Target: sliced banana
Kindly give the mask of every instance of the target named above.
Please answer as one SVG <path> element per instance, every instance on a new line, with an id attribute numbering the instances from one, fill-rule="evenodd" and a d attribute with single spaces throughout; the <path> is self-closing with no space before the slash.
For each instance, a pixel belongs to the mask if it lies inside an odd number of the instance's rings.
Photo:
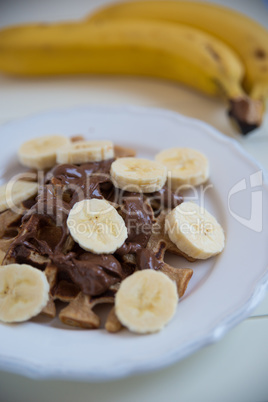
<path id="1" fill-rule="evenodd" d="M 206 259 L 219 253 L 223 250 L 225 242 L 224 232 L 221 226 L 213 216 L 205 209 L 192 202 L 183 202 L 169 213 L 166 217 L 165 224 L 165 229 L 170 239 L 182 252 L 191 257 L 197 259 Z"/>
<path id="2" fill-rule="evenodd" d="M 124 221 L 113 206 L 104 200 L 95 199 L 81 201 L 75 204 L 69 214 L 67 222 L 68 227 L 73 238 L 84 250 L 97 254 L 112 254 L 124 243 L 128 236 L 126 226 Z"/>
<path id="3" fill-rule="evenodd" d="M 16 181 L 11 180 L 10 182 L 0 187 L 0 213 L 7 209 L 12 209 L 17 206 L 22 202 L 37 194 L 38 190 L 38 184 L 34 182 L 24 181 L 20 180 Z"/>
<path id="4" fill-rule="evenodd" d="M 112 181 L 115 187 L 128 191 L 147 193 L 158 191 L 164 186 L 167 178 L 167 168 L 160 163 L 146 159 L 131 157 L 126 157 L 124 158 L 120 158 L 112 163 L 110 172 Z"/>
<path id="5" fill-rule="evenodd" d="M 78 164 L 90 162 L 99 161 L 110 159 L 114 157 L 114 147 L 112 141 L 102 140 L 97 141 L 80 141 L 74 142 L 58 150 L 57 155 L 57 163 L 67 163 Z"/>
<path id="6" fill-rule="evenodd" d="M 194 149 L 188 148 L 171 148 L 158 153 L 155 157 L 156 160 L 166 166 L 168 170 L 168 174 L 171 179 L 171 186 L 173 191 L 176 191 L 178 187 L 185 184 L 189 184 L 195 186 L 199 185 L 207 181 L 209 174 L 209 164 L 208 160 L 206 156 L 200 152 Z"/>
<path id="7" fill-rule="evenodd" d="M 56 153 L 59 148 L 66 145 L 70 143 L 69 139 L 63 136 L 57 135 L 51 135 L 33 139 L 22 144 L 18 152 L 19 159 L 22 165 L 32 168 L 37 169 L 44 169 L 52 167 L 56 164 Z"/>
<path id="8" fill-rule="evenodd" d="M 163 273 L 148 269 L 148 270 L 139 271 L 128 277 L 122 282 L 115 299 L 115 307 L 116 315 L 121 323 L 133 332 L 142 333 L 150 333 L 159 331 L 171 320 L 175 313 L 178 302 L 178 298 L 177 289 L 175 283 Z"/>
<path id="9" fill-rule="evenodd" d="M 49 285 L 47 280 L 45 274 L 41 271 L 28 265 L 11 264 L 0 268 L 0 320 L 8 323 L 25 321 L 39 314 L 46 305 L 49 298 Z"/>

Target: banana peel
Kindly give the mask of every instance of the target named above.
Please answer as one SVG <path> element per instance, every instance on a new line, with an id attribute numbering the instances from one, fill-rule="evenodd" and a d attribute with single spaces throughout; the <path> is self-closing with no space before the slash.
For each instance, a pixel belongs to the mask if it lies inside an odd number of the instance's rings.
<path id="1" fill-rule="evenodd" d="M 35 76 L 73 74 L 106 74 L 148 76 L 171 80 L 191 87 L 208 95 L 216 96 L 223 95 L 229 104 L 229 116 L 236 121 L 240 130 L 245 134 L 261 125 L 264 106 L 258 99 L 251 99 L 242 88 L 242 83 L 244 76 L 244 67 L 236 53 L 222 42 L 212 36 L 197 29 L 189 26 L 161 21 L 127 20 L 123 21 L 87 22 L 77 22 L 50 24 L 31 24 L 7 28 L 0 30 L 0 71 L 7 74 L 22 76 Z"/>

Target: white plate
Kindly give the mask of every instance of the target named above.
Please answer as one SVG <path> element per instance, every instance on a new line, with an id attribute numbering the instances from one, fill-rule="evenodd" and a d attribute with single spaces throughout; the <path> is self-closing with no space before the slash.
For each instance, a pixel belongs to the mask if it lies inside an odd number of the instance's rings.
<path id="1" fill-rule="evenodd" d="M 195 271 L 185 295 L 181 300 L 175 317 L 165 329 L 157 334 L 141 336 L 124 331 L 111 335 L 102 330 L 81 330 L 62 326 L 57 319 L 51 321 L 39 318 L 23 324 L 15 325 L 0 324 L 0 368 L 34 378 L 58 378 L 97 381 L 114 379 L 134 374 L 158 369 L 181 359 L 205 345 L 218 340 L 235 325 L 247 317 L 264 295 L 268 281 L 268 216 L 268 191 L 267 182 L 259 165 L 241 149 L 236 142 L 227 138 L 205 123 L 184 117 L 175 113 L 162 110 L 131 107 L 81 107 L 76 109 L 41 114 L 4 125 L 0 128 L 1 146 L 0 152 L 3 182 L 20 170 L 16 157 L 16 149 L 25 140 L 50 133 L 62 133 L 66 135 L 83 134 L 88 138 L 110 139 L 118 143 L 136 148 L 139 155 L 151 158 L 161 149 L 177 146 L 197 148 L 208 156 L 211 166 L 211 187 L 205 193 L 205 207 L 212 212 L 223 226 L 226 233 L 226 248 L 220 256 L 206 261 L 191 264 L 178 257 L 168 257 L 168 262 L 178 267 L 191 267 Z M 195 201 L 201 203 L 201 191 Z"/>

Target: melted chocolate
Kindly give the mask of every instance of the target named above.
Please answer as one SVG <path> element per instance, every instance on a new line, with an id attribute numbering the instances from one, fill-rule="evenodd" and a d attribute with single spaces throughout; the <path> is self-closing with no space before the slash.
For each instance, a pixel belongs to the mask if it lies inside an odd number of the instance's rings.
<path id="1" fill-rule="evenodd" d="M 94 198 L 103 199 L 104 197 L 101 191 L 106 191 L 110 192 L 113 186 L 112 186 L 109 173 L 113 159 L 103 161 L 87 163 L 79 166 L 68 164 L 58 165 L 47 174 L 46 178 L 47 182 L 50 182 L 54 185 L 59 185 L 64 186 L 66 191 L 71 195 L 71 205 L 86 198 L 87 199 Z"/>
<path id="2" fill-rule="evenodd" d="M 123 197 L 122 214 L 124 220 L 128 231 L 128 237 L 126 241 L 129 246 L 129 250 L 125 247 L 126 251 L 131 252 L 130 249 L 135 250 L 146 247 L 152 232 L 152 227 L 153 213 L 149 205 L 144 201 L 143 194 L 137 193 L 131 193 L 125 192 Z M 118 251 L 122 254 L 122 248 Z"/>
<path id="3" fill-rule="evenodd" d="M 147 269 L 151 269 L 158 270 L 162 268 L 163 266 L 163 262 L 158 260 L 155 255 L 151 250 L 147 249 L 142 249 L 137 252 L 137 257 L 136 255 L 138 269 L 142 270 Z"/>
<path id="4" fill-rule="evenodd" d="M 58 254 L 52 256 L 52 261 L 58 268 L 60 273 L 61 271 L 70 278 L 74 284 L 76 284 L 81 290 L 84 293 L 91 296 L 96 296 L 101 294 L 108 290 L 110 286 L 122 280 L 124 275 L 121 265 L 117 259 L 112 255 L 97 255 L 83 252 L 80 254 L 72 253 L 66 254 L 68 255 Z"/>
<path id="5" fill-rule="evenodd" d="M 116 250 L 116 254 L 122 256 L 126 254 L 133 254 L 138 253 L 136 252 L 142 248 L 141 244 L 135 243 L 129 243 L 125 242 L 120 248 Z"/>

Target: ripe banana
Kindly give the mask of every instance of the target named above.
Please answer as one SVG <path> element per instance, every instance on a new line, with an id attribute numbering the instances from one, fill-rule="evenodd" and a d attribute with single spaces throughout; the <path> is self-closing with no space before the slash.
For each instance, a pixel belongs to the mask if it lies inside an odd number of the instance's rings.
<path id="1" fill-rule="evenodd" d="M 63 136 L 57 135 L 51 135 L 33 139 L 28 141 L 21 145 L 18 152 L 18 156 L 20 161 L 22 165 L 32 168 L 39 169 L 44 169 L 52 167 L 56 164 L 56 152 L 60 147 L 68 145 L 71 141 L 69 139 Z"/>
<path id="2" fill-rule="evenodd" d="M 73 239 L 85 250 L 97 254 L 112 254 L 124 243 L 128 236 L 126 227 L 123 218 L 118 213 L 114 207 L 105 200 L 95 199 L 81 201 L 75 204 L 71 210 L 68 217 L 67 224 Z"/>
<path id="3" fill-rule="evenodd" d="M 0 187 L 0 213 L 8 209 L 12 209 L 15 206 L 19 206 L 20 203 L 32 197 L 37 194 L 38 188 L 38 183 L 20 180 L 18 181 L 12 181 Z"/>
<path id="4" fill-rule="evenodd" d="M 207 181 L 209 174 L 209 162 L 206 156 L 200 152 L 196 150 L 188 148 L 173 148 L 162 151 L 155 156 L 156 161 L 160 162 L 167 167 L 168 171 L 168 175 L 170 179 L 171 183 L 171 187 L 174 192 L 182 185 L 189 184 L 195 186 L 199 185 Z"/>
<path id="5" fill-rule="evenodd" d="M 148 193 L 154 192 L 160 190 L 165 184 L 167 177 L 167 170 L 165 166 L 157 162 L 145 159 L 132 157 L 127 157 L 125 158 L 120 158 L 112 163 L 110 172 L 112 181 L 115 187 L 119 188 L 125 191 L 128 191 Z"/>
<path id="6" fill-rule="evenodd" d="M 178 302 L 178 297 L 176 285 L 171 279 L 161 272 L 149 270 L 138 271 L 126 278 L 121 284 L 115 299 L 115 311 L 119 321 L 131 331 L 139 333 L 150 333 L 159 331 L 171 320 L 175 313 Z"/>
<path id="7" fill-rule="evenodd" d="M 185 24 L 198 28 L 218 38 L 234 49 L 241 58 L 246 68 L 245 83 L 245 87 L 252 97 L 259 99 L 268 95 L 268 31 L 258 23 L 245 15 L 238 12 L 232 9 L 218 5 L 201 2 L 191 1 L 154 0 L 150 1 L 140 1 L 112 4 L 104 7 L 89 16 L 87 20 L 97 22 L 106 20 L 131 19 L 160 20 Z"/>
<path id="8" fill-rule="evenodd" d="M 190 257 L 197 259 L 206 259 L 219 253 L 223 250 L 225 241 L 224 231 L 221 226 L 211 214 L 205 209 L 192 202 L 184 202 L 175 208 L 166 216 L 165 223 L 165 229 L 170 239 L 178 248 L 180 250 Z"/>
<path id="9" fill-rule="evenodd" d="M 231 113 L 245 132 L 260 125 L 262 119 L 263 105 L 258 101 L 253 101 L 244 93 L 241 84 L 244 74 L 244 68 L 240 59 L 233 50 L 216 38 L 198 29 L 188 26 L 161 21 L 115 20 L 116 21 L 95 22 L 65 23 L 46 25 L 28 25 L 17 27 L 6 28 L 0 31 L 0 71 L 11 74 L 22 75 L 77 74 L 121 74 L 149 76 L 172 80 L 187 85 L 210 95 L 218 95 L 223 94 L 229 103 L 231 109 Z"/>
<path id="10" fill-rule="evenodd" d="M 41 271 L 28 265 L 11 264 L 0 268 L 0 320 L 8 323 L 25 321 L 39 314 L 46 305 L 49 299 L 49 285 L 45 274 Z"/>
<path id="11" fill-rule="evenodd" d="M 114 147 L 111 141 L 102 140 L 100 141 L 80 141 L 74 142 L 61 148 L 57 152 L 57 163 L 66 163 L 79 164 L 89 162 L 100 161 L 110 159 L 114 157 Z"/>

